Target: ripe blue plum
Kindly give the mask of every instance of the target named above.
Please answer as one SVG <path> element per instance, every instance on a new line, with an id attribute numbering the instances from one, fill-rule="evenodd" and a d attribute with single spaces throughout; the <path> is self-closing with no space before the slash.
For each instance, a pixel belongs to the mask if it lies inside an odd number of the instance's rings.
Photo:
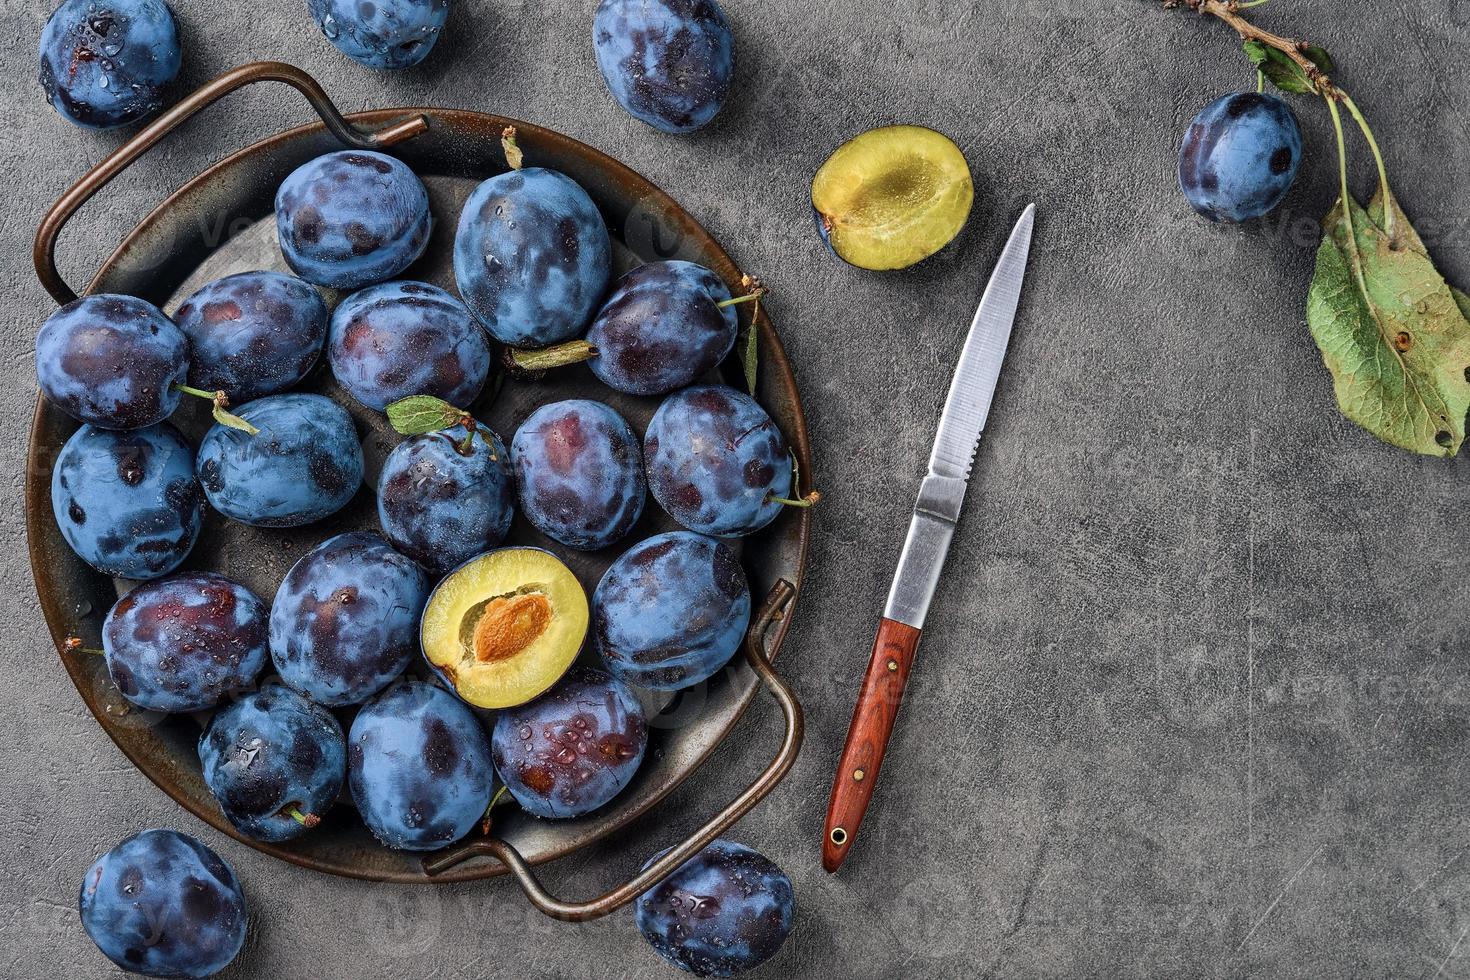
<path id="1" fill-rule="evenodd" d="M 479 396 L 490 371 L 490 349 L 483 330 L 460 301 L 437 286 L 417 282 L 389 282 L 364 289 L 345 298 L 332 315 L 328 353 L 334 374 L 352 396 L 368 408 L 381 410 L 393 402 L 414 394 L 434 395 L 456 405 L 466 405 Z"/>
<path id="2" fill-rule="evenodd" d="M 353 532 L 330 538 L 302 557 L 285 577 L 276 594 L 270 617 L 270 649 L 277 671 L 287 684 L 321 704 L 332 706 L 356 704 L 366 700 L 402 674 L 417 651 L 419 617 L 428 596 L 430 582 L 422 569 L 373 533 Z"/>
<path id="3" fill-rule="evenodd" d="M 56 311 L 44 322 L 36 338 L 36 368 L 39 385 L 49 401 L 77 420 L 107 429 L 133 429 L 153 425 L 166 419 L 178 405 L 182 394 L 176 386 L 186 380 L 190 364 L 188 340 L 184 333 L 154 305 L 131 296 L 102 294 L 77 299 Z"/>
<path id="4" fill-rule="evenodd" d="M 342 728 L 330 712 L 283 686 L 274 683 L 218 711 L 201 736 L 198 749 L 204 777 L 226 817 L 237 830 L 253 839 L 279 843 L 299 836 L 315 825 L 337 800 L 345 780 L 346 746 Z"/>
<path id="5" fill-rule="evenodd" d="M 1303 141 L 1297 120 L 1288 103 L 1275 95 L 1243 92 L 1228 94 L 1209 104 L 1193 119 L 1185 135 L 1179 157 L 1179 183 L 1192 208 L 1214 222 L 1238 222 L 1262 216 L 1276 207 L 1290 190 L 1301 164 Z"/>
<path id="6" fill-rule="evenodd" d="M 222 971 L 237 956 L 246 935 L 247 911 L 244 896 L 233 870 L 214 851 L 190 836 L 163 829 L 151 829 L 128 838 L 103 855 L 89 868 L 80 887 L 79 908 L 82 925 L 99 950 L 124 971 L 155 977 L 200 979 Z"/>
<path id="7" fill-rule="evenodd" d="M 755 850 L 727 840 L 716 840 L 658 885 L 641 895 L 634 906 L 639 930 L 658 955 L 679 968 L 702 977 L 729 977 L 758 966 L 779 951 L 794 925 L 795 897 L 791 880 L 776 864 Z"/>
<path id="8" fill-rule="evenodd" d="M 399 70 L 417 65 L 427 56 L 438 39 L 448 16 L 449 0 L 308 0 L 308 10 L 326 38 L 345 55 L 366 67 L 382 70 Z"/>
<path id="9" fill-rule="evenodd" d="M 599 68 L 614 99 L 632 116 L 665 133 L 678 134 L 695 131 L 711 122 L 725 104 L 734 71 L 734 37 L 728 20 L 717 0 L 600 0 L 594 19 L 594 47 Z"/>
<path id="10" fill-rule="evenodd" d="M 396 447 L 385 462 L 378 489 L 378 512 L 383 534 L 393 546 L 435 574 L 443 574 L 502 543 L 511 528 L 514 512 L 514 490 L 507 449 L 496 435 L 479 422 L 472 440 L 464 426 L 409 438 Z"/>
<path id="11" fill-rule="evenodd" d="M 254 686 L 268 659 L 268 611 L 264 603 L 246 587 L 217 574 L 189 572 L 141 585 L 117 601 L 109 612 L 103 626 L 103 649 L 111 678 L 127 700 L 146 709 L 167 712 L 194 712 L 206 710 Z"/>
<path id="12" fill-rule="evenodd" d="M 718 540 L 681 530 L 654 536 L 635 545 L 608 569 L 594 593 L 592 607 L 594 643 L 610 673 L 628 685 L 672 692 L 704 681 L 724 667 L 741 644 L 751 615 L 751 596 L 744 572 L 732 550 Z"/>
<path id="13" fill-rule="evenodd" d="M 683 526 L 703 534 L 724 537 L 748 535 L 766 526 L 780 513 L 793 488 L 792 458 L 786 440 L 772 419 L 753 398 L 726 386 L 692 387 L 671 395 L 658 409 L 645 434 L 644 455 L 650 489 L 661 506 Z"/>
<path id="14" fill-rule="evenodd" d="M 323 395 L 283 394 L 260 399 L 241 407 L 236 414 L 259 429 L 257 436 L 220 424 L 213 425 L 201 444 L 196 465 L 199 481 L 212 506 L 227 517 L 248 524 L 267 527 L 295 527 L 323 519 L 346 506 L 362 483 L 364 467 L 362 448 L 348 412 Z"/>
<path id="15" fill-rule="evenodd" d="M 639 520 L 646 502 L 646 485 L 636 435 L 617 411 L 598 401 L 568 400 L 541 407 L 524 422 L 512 440 L 511 457 L 516 476 L 522 513 L 543 533 L 569 547 L 580 550 L 599 550 L 623 538 Z"/>
<path id="16" fill-rule="evenodd" d="M 454 265 L 459 292 L 469 308 L 498 342 L 519 347 L 541 347 L 570 339 L 583 332 L 607 289 L 611 268 L 611 244 L 606 224 L 590 197 L 574 180 L 556 171 L 534 168 L 500 174 L 480 184 L 467 200 L 458 225 L 454 249 Z"/>
<path id="17" fill-rule="evenodd" d="M 175 79 L 181 66 L 182 51 L 177 21 L 164 0 L 66 0 L 52 14 L 41 34 L 39 80 L 48 100 L 67 121 L 87 128 L 110 128 L 146 119 L 164 108 L 163 89 Z"/>
<path id="18" fill-rule="evenodd" d="M 320 292 L 301 279 L 268 270 L 235 274 L 209 283 L 190 296 L 176 311 L 175 322 L 188 338 L 190 351 L 189 385 L 211 391 L 223 390 L 237 404 L 284 391 L 300 382 L 318 361 L 327 335 L 328 311 Z"/>
<path id="19" fill-rule="evenodd" d="M 432 222 L 427 191 L 417 176 L 401 161 L 375 151 L 349 150 L 325 154 L 298 167 L 280 184 L 275 201 L 278 235 L 282 253 L 292 269 L 309 282 L 340 289 L 354 289 L 395 277 L 420 257 L 428 243 Z"/>
<path id="20" fill-rule="evenodd" d="M 588 365 L 604 383 L 619 391 L 641 395 L 664 394 L 693 383 L 719 364 L 733 349 L 738 331 L 736 307 L 717 305 L 733 298 L 724 283 L 709 269 L 689 261 L 653 262 L 633 269 L 622 278 L 592 324 L 587 339 L 599 352 Z"/>
<path id="21" fill-rule="evenodd" d="M 639 701 L 624 685 L 601 671 L 576 667 L 550 691 L 529 704 L 500 712 L 491 737 L 493 759 L 499 777 L 522 808 L 537 816 L 556 819 L 580 817 L 605 805 L 628 785 L 644 758 L 648 734 L 646 719 Z"/>
<path id="22" fill-rule="evenodd" d="M 68 440 L 58 456 L 52 476 L 51 495 L 54 515 L 65 540 L 84 561 L 104 574 L 131 579 L 153 579 L 172 571 L 190 554 L 201 528 L 203 500 L 194 473 L 194 452 L 180 433 L 168 423 L 125 433 L 84 425 Z"/>
<path id="23" fill-rule="evenodd" d="M 374 835 L 389 848 L 412 851 L 434 851 L 462 838 L 478 824 L 488 808 L 495 784 L 489 741 L 472 711 L 446 690 L 421 682 L 407 682 L 393 687 L 359 711 L 350 728 L 348 769 L 350 789 L 362 818 Z"/>

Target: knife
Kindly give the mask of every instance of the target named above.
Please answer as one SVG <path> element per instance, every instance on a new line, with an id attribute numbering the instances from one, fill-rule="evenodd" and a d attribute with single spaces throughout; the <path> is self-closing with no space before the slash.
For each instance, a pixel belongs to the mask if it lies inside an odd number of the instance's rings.
<path id="1" fill-rule="evenodd" d="M 1026 207 L 1004 248 L 975 315 L 948 394 L 925 477 L 895 575 L 833 785 L 823 844 L 823 867 L 835 873 L 849 852 L 872 796 L 925 621 L 961 510 L 974 458 L 989 413 L 1018 306 L 1032 236 L 1035 204 Z"/>

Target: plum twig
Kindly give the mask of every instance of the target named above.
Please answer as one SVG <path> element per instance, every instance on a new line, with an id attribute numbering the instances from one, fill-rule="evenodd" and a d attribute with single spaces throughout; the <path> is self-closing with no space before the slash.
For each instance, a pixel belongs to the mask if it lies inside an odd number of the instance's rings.
<path id="1" fill-rule="evenodd" d="M 1303 41 L 1273 33 L 1254 24 L 1241 15 L 1240 11 L 1253 5 L 1235 0 L 1163 0 L 1166 8 L 1185 7 L 1203 15 L 1216 17 L 1234 29 L 1244 41 L 1254 41 L 1281 52 L 1293 61 L 1324 97 L 1339 98 L 1341 94 L 1325 71 L 1305 53 L 1310 45 Z"/>

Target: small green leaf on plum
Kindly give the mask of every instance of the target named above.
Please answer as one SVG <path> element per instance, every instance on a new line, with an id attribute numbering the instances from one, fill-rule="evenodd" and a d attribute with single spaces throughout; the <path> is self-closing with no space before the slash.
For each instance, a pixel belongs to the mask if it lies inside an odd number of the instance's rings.
<path id="1" fill-rule="evenodd" d="M 444 430 L 464 423 L 469 417 L 468 413 L 436 397 L 427 395 L 414 395 L 402 399 L 387 406 L 386 411 L 390 423 L 398 433 L 408 436 L 420 435 Z"/>

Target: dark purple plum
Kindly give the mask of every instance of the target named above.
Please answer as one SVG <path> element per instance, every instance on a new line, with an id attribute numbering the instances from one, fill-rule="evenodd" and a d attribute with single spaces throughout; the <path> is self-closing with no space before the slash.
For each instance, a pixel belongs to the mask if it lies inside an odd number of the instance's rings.
<path id="1" fill-rule="evenodd" d="M 278 235 L 283 255 L 292 269 L 309 282 L 340 289 L 354 289 L 395 277 L 420 257 L 427 245 L 431 228 L 428 192 L 418 177 L 401 161 L 381 153 L 347 149 L 319 156 L 293 171 L 280 186 L 275 200 Z"/>
<path id="2" fill-rule="evenodd" d="M 131 579 L 153 579 L 173 571 L 191 552 L 202 525 L 203 496 L 194 475 L 194 451 L 174 427 L 164 424 L 122 433 L 85 425 L 69 438 L 57 458 L 51 485 L 53 513 L 66 542 L 88 564 L 107 575 Z"/>
<path id="3" fill-rule="evenodd" d="M 793 488 L 792 460 L 787 442 L 773 420 L 753 398 L 726 386 L 699 386 L 677 392 L 665 400 L 650 423 L 644 441 L 644 459 L 650 488 L 656 500 L 679 524 L 702 534 L 723 537 L 746 536 L 768 525 L 780 513 Z"/>
<path id="4" fill-rule="evenodd" d="M 508 172 L 488 179 L 476 188 L 463 208 L 455 239 L 454 266 L 459 291 L 468 307 L 498 342 L 517 347 L 544 347 L 581 335 L 602 299 L 611 274 L 611 244 L 606 224 L 590 197 L 574 180 L 556 171 L 532 168 Z"/>
<path id="5" fill-rule="evenodd" d="M 618 412 L 598 401 L 568 400 L 541 407 L 524 422 L 512 440 L 511 454 L 523 514 L 544 534 L 571 548 L 590 551 L 608 547 L 626 536 L 641 516 L 646 500 L 646 485 L 636 436 Z"/>
<path id="6" fill-rule="evenodd" d="M 721 362 L 733 348 L 739 328 L 735 305 L 719 306 L 733 298 L 724 283 L 709 269 L 688 261 L 652 262 L 631 270 L 622 278 L 592 324 L 586 339 L 598 350 L 588 365 L 602 381 L 618 391 L 641 395 L 664 394 L 695 382 Z"/>
<path id="7" fill-rule="evenodd" d="M 178 26 L 172 10 L 164 0 L 65 0 L 52 14 L 42 32 L 39 47 L 39 80 L 48 100 L 67 121 L 87 128 L 111 128 L 146 119 L 158 113 L 164 106 L 163 90 L 175 79 L 181 66 L 182 50 Z"/>
<path id="8" fill-rule="evenodd" d="M 417 65 L 427 56 L 437 41 L 448 16 L 449 0 L 308 0 L 308 9 L 326 38 L 345 55 L 366 67 L 382 70 L 399 70 Z"/>
<path id="9" fill-rule="evenodd" d="M 667 134 L 690 133 L 708 124 L 720 111 L 729 92 L 734 70 L 734 39 L 729 22 L 717 0 L 600 0 L 594 19 L 594 47 L 599 68 L 614 99 L 632 116 Z"/>
<path id="10" fill-rule="evenodd" d="M 479 396 L 490 370 L 490 349 L 484 332 L 462 303 L 439 287 L 417 282 L 390 282 L 366 288 L 345 298 L 332 315 L 328 353 L 335 376 L 355 399 L 370 409 L 383 410 L 389 404 L 411 395 L 433 395 L 458 406 L 468 404 Z"/>
<path id="11" fill-rule="evenodd" d="M 1289 104 L 1275 95 L 1240 91 L 1218 98 L 1198 113 L 1187 130 L 1179 155 L 1179 184 L 1193 209 L 1215 222 L 1238 222 L 1265 215 L 1279 204 L 1293 185 L 1302 159 L 1303 142 L 1299 124 Z"/>
<path id="12" fill-rule="evenodd" d="M 402 674 L 418 649 L 418 620 L 429 593 L 429 579 L 422 569 L 373 533 L 353 532 L 328 539 L 302 557 L 285 577 L 275 597 L 270 620 L 270 646 L 273 661 L 283 681 L 316 702 L 331 706 L 357 704 L 369 698 Z"/>
<path id="13" fill-rule="evenodd" d="M 191 386 L 210 391 L 224 390 L 236 405 L 286 390 L 303 380 L 319 358 L 327 335 L 328 309 L 319 291 L 301 279 L 268 270 L 235 274 L 207 284 L 190 296 L 176 311 L 175 322 L 188 338 L 191 356 L 188 381 Z"/>
<path id="14" fill-rule="evenodd" d="M 632 686 L 667 691 L 682 689 L 704 681 L 724 667 L 741 644 L 749 622 L 752 600 L 745 575 L 734 553 L 720 541 L 683 530 L 654 536 L 633 546 L 606 571 L 591 600 L 594 643 L 610 673 Z"/>
<path id="15" fill-rule="evenodd" d="M 215 573 L 189 572 L 141 585 L 117 601 L 104 619 L 103 647 L 110 676 L 126 700 L 146 709 L 167 712 L 194 712 L 206 710 L 254 686 L 268 658 L 268 609 L 248 588 Z"/>
<path id="16" fill-rule="evenodd" d="M 204 978 L 219 972 L 233 961 L 244 943 L 247 925 L 246 901 L 234 872 L 213 850 L 189 836 L 165 829 L 151 829 L 126 839 L 92 863 L 80 887 L 79 908 L 82 925 L 99 950 L 120 968 L 131 973 L 164 978 Z"/>
<path id="17" fill-rule="evenodd" d="M 218 711 L 199 739 L 198 751 L 204 778 L 229 822 L 241 833 L 255 840 L 278 842 L 296 838 L 317 824 L 338 798 L 345 779 L 346 747 L 342 728 L 330 712 L 280 684 L 272 684 Z"/>
<path id="18" fill-rule="evenodd" d="M 393 687 L 359 711 L 350 728 L 348 771 L 351 794 L 365 823 L 382 844 L 398 850 L 431 851 L 445 847 L 469 833 L 483 818 L 493 794 L 494 778 L 489 741 L 472 711 L 446 690 L 421 682 L 406 682 Z"/>
<path id="19" fill-rule="evenodd" d="M 256 436 L 224 424 L 213 425 L 201 444 L 197 461 L 198 478 L 212 506 L 227 517 L 248 524 L 267 527 L 294 527 L 324 519 L 347 505 L 363 482 L 364 459 L 352 419 L 344 409 L 322 395 L 290 393 L 262 398 L 240 408 L 237 415 L 260 430 Z"/>
<path id="20" fill-rule="evenodd" d="M 384 465 L 378 489 L 378 512 L 383 534 L 394 547 L 433 573 L 442 575 L 478 555 L 499 546 L 509 532 L 514 514 L 514 490 L 507 449 L 497 436 L 480 422 L 472 440 L 464 426 L 409 438 L 395 448 Z"/>
<path id="21" fill-rule="evenodd" d="M 794 925 L 795 897 L 791 880 L 778 866 L 755 850 L 727 840 L 716 840 L 665 880 L 640 896 L 634 909 L 639 930 L 656 953 L 671 964 L 702 977 L 729 977 L 755 968 L 769 959 L 780 949 Z"/>
<path id="22" fill-rule="evenodd" d="M 646 719 L 639 701 L 624 685 L 603 672 L 587 668 L 575 668 L 548 692 L 529 704 L 500 712 L 490 739 L 494 763 L 501 780 L 522 808 L 537 816 L 556 819 L 580 817 L 605 805 L 627 786 L 643 761 L 648 735 Z"/>
<path id="23" fill-rule="evenodd" d="M 127 295 L 101 294 L 77 299 L 54 312 L 41 327 L 36 340 L 36 370 L 41 390 L 52 404 L 77 420 L 107 429 L 137 429 L 165 420 L 177 407 L 182 396 L 177 386 L 185 381 L 190 367 L 188 341 L 184 333 L 153 304 Z"/>

